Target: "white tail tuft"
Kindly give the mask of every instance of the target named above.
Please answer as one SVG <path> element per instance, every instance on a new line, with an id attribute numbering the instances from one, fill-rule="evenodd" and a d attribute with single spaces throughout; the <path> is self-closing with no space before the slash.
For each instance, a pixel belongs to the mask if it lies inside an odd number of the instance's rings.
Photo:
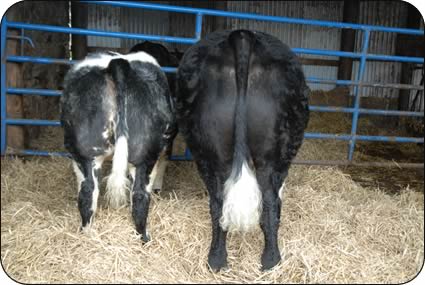
<path id="1" fill-rule="evenodd" d="M 107 178 L 106 192 L 105 196 L 111 207 L 117 208 L 127 203 L 127 196 L 130 186 L 130 182 L 127 177 L 128 153 L 128 145 L 127 140 L 124 136 L 120 136 L 116 141 L 114 153 L 113 158 L 111 174 Z"/>
<path id="2" fill-rule="evenodd" d="M 245 232 L 258 225 L 261 212 L 261 199 L 262 201 L 261 193 L 255 174 L 249 167 L 246 162 L 243 162 L 241 172 L 239 177 L 235 177 L 237 176 L 233 169 L 231 174 L 225 183 L 224 192 L 224 199 L 222 212 L 222 216 L 220 220 L 220 224 L 223 230 L 228 231 L 236 231 L 234 230 Z"/>

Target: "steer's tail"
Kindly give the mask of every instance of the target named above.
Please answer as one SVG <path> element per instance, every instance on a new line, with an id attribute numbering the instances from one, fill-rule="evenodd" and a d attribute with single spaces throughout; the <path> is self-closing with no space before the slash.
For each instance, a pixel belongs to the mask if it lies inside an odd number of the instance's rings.
<path id="1" fill-rule="evenodd" d="M 128 127 L 126 117 L 127 119 L 127 85 L 125 81 L 131 69 L 129 62 L 126 60 L 120 58 L 111 60 L 107 69 L 115 85 L 116 91 L 116 95 L 117 113 L 116 117 L 117 123 L 115 133 L 115 146 L 112 164 L 112 168 L 111 173 L 107 179 L 106 193 L 106 197 L 109 202 L 110 206 L 116 208 L 122 205 L 126 204 L 127 200 L 129 187 L 130 183 L 127 177 L 128 157 Z"/>
<path id="2" fill-rule="evenodd" d="M 228 37 L 228 41 L 233 50 L 235 65 L 235 69 L 237 93 L 236 105 L 234 113 L 234 149 L 232 169 L 231 173 L 224 186 L 224 198 L 222 214 L 220 221 L 221 227 L 225 230 L 233 230 L 246 231 L 258 224 L 261 211 L 261 194 L 254 171 L 250 166 L 251 156 L 247 142 L 247 119 L 246 121 L 247 104 L 246 95 L 248 82 L 249 64 L 253 47 L 255 43 L 255 36 L 252 32 L 244 30 L 233 31 Z"/>

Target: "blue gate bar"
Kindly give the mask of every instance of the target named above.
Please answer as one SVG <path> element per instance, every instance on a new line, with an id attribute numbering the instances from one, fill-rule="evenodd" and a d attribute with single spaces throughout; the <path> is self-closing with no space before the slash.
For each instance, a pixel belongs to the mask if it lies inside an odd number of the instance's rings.
<path id="1" fill-rule="evenodd" d="M 8 118 L 5 120 L 7 125 L 23 125 L 42 126 L 61 126 L 61 125 L 60 121 L 47 120 L 43 120 L 25 119 L 18 119 Z"/>
<path id="2" fill-rule="evenodd" d="M 334 56 L 354 58 L 362 58 L 360 53 L 347 52 L 335 51 L 322 50 L 318 49 L 293 48 L 292 47 L 292 51 L 299 54 L 310 54 L 315 55 Z M 45 64 L 50 63 L 68 64 L 72 64 L 72 61 L 65 59 L 44 58 L 40 57 L 20 56 L 9 56 L 8 60 L 16 62 L 32 62 Z M 424 58 L 416 57 L 395 56 L 381 55 L 367 55 L 366 57 L 369 59 L 381 60 L 390 61 L 407 62 L 416 63 L 424 63 Z M 107 31 L 103 33 L 109 34 Z"/>
<path id="3" fill-rule="evenodd" d="M 295 159 L 291 164 L 306 165 L 313 165 L 334 166 L 336 165 L 341 166 L 350 166 L 348 165 L 363 167 L 386 167 L 419 168 L 423 168 L 423 164 L 419 163 L 407 163 L 385 162 L 353 162 L 341 160 L 299 160 Z M 26 155 L 35 156 L 33 155 L 42 156 L 57 156 L 66 157 L 70 158 L 72 156 L 66 152 L 55 152 L 32 150 L 13 150 L 10 156 L 17 155 Z M 170 157 L 171 160 L 186 161 L 192 160 L 188 159 L 186 156 L 180 155 L 174 155 Z"/>
<path id="4" fill-rule="evenodd" d="M 175 73 L 177 72 L 177 68 L 175 67 L 161 67 L 162 70 L 167 73 Z"/>
<path id="5" fill-rule="evenodd" d="M 371 141 L 379 141 L 386 142 L 390 141 L 395 142 L 410 142 L 423 143 L 425 139 L 421 138 L 411 138 L 389 137 L 360 136 L 358 136 L 358 140 Z M 64 152 L 54 152 L 35 150 L 14 150 L 14 154 L 25 155 L 52 156 L 71 157 L 70 153 Z M 313 161 L 293 161 L 294 164 L 338 165 L 349 165 L 351 164 L 361 166 L 362 163 L 358 163 L 351 161 L 331 161 L 315 160 Z M 171 155 L 169 160 L 180 161 L 188 161 L 193 159 L 188 148 L 186 149 L 184 155 Z M 306 138 L 321 139 L 325 136 L 333 136 L 331 135 L 312 133 L 306 133 Z M 405 165 L 402 163 L 396 165 L 403 167 L 407 167 L 422 168 L 424 164 L 417 164 Z M 345 136 L 337 136 L 342 140 L 349 140 L 349 135 Z M 381 167 L 384 166 L 392 166 L 388 163 L 382 163 L 382 165 L 376 165 Z M 368 162 L 363 163 L 368 164 Z"/>
<path id="6" fill-rule="evenodd" d="M 407 84 L 385 83 L 359 82 L 348 80 L 344 80 L 324 79 L 313 77 L 306 77 L 307 82 L 323 84 L 349 85 L 357 85 L 373 87 L 388 88 L 406 89 L 419 90 L 424 90 L 423 86 Z M 19 56 L 8 56 L 6 61 L 24 63 L 29 62 L 43 64 L 75 64 L 79 62 L 77 61 L 62 59 L 48 58 L 42 57 Z M 177 67 L 161 67 L 162 71 L 169 73 L 173 73 L 177 72 Z"/>
<path id="7" fill-rule="evenodd" d="M 424 63 L 424 58 L 422 57 L 413 57 L 397 56 L 381 55 L 369 54 L 365 56 L 367 57 L 366 58 L 371 60 L 388 61 L 408 62 L 413 63 Z"/>
<path id="8" fill-rule="evenodd" d="M 64 64 L 69 65 L 77 63 L 79 61 L 75 61 L 67 59 L 63 59 L 47 58 L 41 57 L 23 56 L 19 56 L 11 55 L 7 57 L 7 61 L 13 62 L 24 63 L 29 63 L 27 62 L 42 64 Z"/>
<path id="9" fill-rule="evenodd" d="M 71 157 L 71 155 L 67 152 L 52 152 L 48 151 L 32 150 L 13 150 L 14 154 L 24 155 L 28 155 L 35 156 L 33 155 L 42 156 L 54 156 L 67 157 Z"/>
<path id="10" fill-rule="evenodd" d="M 72 64 L 76 62 L 65 59 L 59 59 L 38 57 L 24 56 L 14 56 L 12 55 L 7 57 L 8 61 L 21 62 L 31 62 L 45 64 L 57 63 L 60 64 Z M 293 48 L 292 50 L 296 53 L 303 54 L 308 54 L 330 56 L 335 56 L 356 58 L 360 58 L 361 54 L 359 53 L 332 51 L 316 49 Z M 392 61 L 404 62 L 419 63 L 424 63 L 424 58 L 415 57 L 393 56 L 389 56 L 383 55 L 379 57 L 381 60 Z M 367 55 L 366 58 L 373 57 L 378 57 L 377 55 Z M 345 79 L 340 81 L 344 84 Z"/>
<path id="11" fill-rule="evenodd" d="M 403 111 L 391 110 L 371 109 L 359 108 L 358 111 L 361 114 L 375 115 L 392 116 L 408 116 L 423 117 L 425 112 Z M 356 110 L 353 108 L 342 107 L 322 106 L 318 106 L 310 105 L 309 108 L 310 111 L 323 112 L 335 112 L 352 113 Z"/>
<path id="12" fill-rule="evenodd" d="M 40 89 L 20 88 L 7 88 L 5 93 L 17 95 L 23 94 L 26 95 L 32 95 L 51 96 L 61 96 L 62 94 L 62 92 L 58 90 Z"/>
<path id="13" fill-rule="evenodd" d="M 41 89 L 19 88 L 7 88 L 6 91 L 7 94 L 20 95 L 29 95 L 52 96 L 62 96 L 62 91 L 57 90 Z M 364 114 L 374 115 L 397 116 L 409 116 L 422 117 L 424 116 L 424 112 L 405 111 L 389 110 L 373 109 L 369 109 L 359 108 L 359 113 Z M 310 111 L 325 112 L 336 112 L 353 113 L 355 108 L 342 107 L 328 106 L 318 106 L 310 105 L 309 108 Z"/>
<path id="14" fill-rule="evenodd" d="M 423 86 L 407 84 L 387 83 L 358 82 L 349 80 L 344 80 L 324 79 L 313 77 L 306 77 L 307 82 L 323 84 L 348 85 L 357 85 L 373 87 L 388 88 L 406 89 L 419 90 L 424 90 Z M 24 63 L 29 62 L 43 64 L 75 64 L 79 62 L 77 61 L 62 59 L 48 58 L 42 57 L 19 56 L 8 56 L 6 61 Z M 169 73 L 173 73 L 177 72 L 177 67 L 161 67 L 162 71 Z"/>
<path id="15" fill-rule="evenodd" d="M 368 87 L 390 88 L 401 89 L 422 90 L 424 90 L 424 86 L 420 85 L 405 84 L 393 83 L 383 83 L 363 82 L 359 82 L 348 80 L 323 79 L 321 78 L 312 77 L 308 77 L 305 79 L 309 82 L 314 83 L 324 84 L 339 85 L 348 85 Z"/>
<path id="16" fill-rule="evenodd" d="M 353 52 L 337 51 L 322 50 L 318 49 L 298 48 L 291 48 L 291 49 L 294 53 L 303 54 L 319 55 L 332 56 L 336 56 L 354 58 L 360 58 L 361 54 Z"/>
<path id="17" fill-rule="evenodd" d="M 7 26 L 10 28 L 33 30 L 64 33 L 83 35 L 92 36 L 100 36 L 141 40 L 159 41 L 175 43 L 188 44 L 193 44 L 199 41 L 195 38 L 191 38 L 173 37 L 156 35 L 136 34 L 120 32 L 109 32 L 91 29 L 87 29 L 73 28 L 57 26 L 36 24 L 29 24 L 17 22 L 8 22 Z"/>
<path id="18" fill-rule="evenodd" d="M 19 88 L 7 88 L 6 91 L 7 94 L 20 95 L 29 95 L 52 96 L 57 97 L 62 95 L 62 91 L 57 90 L 41 89 Z M 404 111 L 390 110 L 372 109 L 368 109 L 360 108 L 359 111 L 360 114 L 378 115 L 391 116 L 408 116 L 423 117 L 425 112 Z M 353 113 L 355 108 L 342 107 L 334 106 L 318 106 L 310 105 L 309 108 L 310 111 L 323 112 L 334 112 Z"/>
<path id="19" fill-rule="evenodd" d="M 388 83 L 357 82 L 356 81 L 346 80 L 323 79 L 314 77 L 307 77 L 306 80 L 312 83 L 326 84 L 347 85 L 357 85 L 373 87 L 388 88 L 406 89 L 419 90 L 424 90 L 424 86 L 406 84 Z M 23 56 L 14 56 L 12 55 L 7 57 L 7 61 L 24 63 L 29 62 L 41 64 L 66 64 L 66 65 L 79 63 L 77 60 L 58 59 L 52 58 L 39 57 Z M 176 73 L 178 68 L 174 67 L 160 67 L 164 72 L 171 73 Z"/>
<path id="20" fill-rule="evenodd" d="M 356 135 L 356 140 L 361 141 L 373 141 L 386 142 L 409 143 L 423 143 L 425 138 L 405 137 L 383 136 Z M 348 134 L 334 134 L 320 133 L 306 132 L 303 138 L 310 139 L 330 139 L 346 141 L 350 141 L 352 138 L 352 136 Z"/>
<path id="21" fill-rule="evenodd" d="M 424 138 L 406 137 L 385 136 L 374 136 L 360 135 L 356 135 L 356 140 L 359 141 L 366 141 L 385 142 L 405 143 L 424 143 Z"/>
<path id="22" fill-rule="evenodd" d="M 0 88 L 1 102 L 1 155 L 4 155 L 6 150 L 6 120 L 7 116 L 6 99 L 6 59 L 3 57 L 6 57 L 6 44 L 7 24 L 7 20 L 4 16 L 1 22 L 1 63 L 0 72 L 1 80 L 0 78 L 1 84 Z"/>
<path id="23" fill-rule="evenodd" d="M 199 8 L 181 7 L 168 5 L 148 3 L 140 3 L 121 1 L 79 1 L 81 2 L 91 4 L 96 4 L 112 6 L 136 8 L 140 8 L 172 12 L 190 13 L 195 14 L 200 13 L 211 16 L 218 16 L 234 18 L 247 19 L 255 20 L 297 24 L 303 24 L 328 27 L 347 29 L 358 29 L 363 30 L 367 29 L 373 31 L 391 32 L 418 35 L 423 35 L 423 31 L 411 29 L 399 28 L 393 28 L 382 26 L 364 25 L 360 24 L 344 23 L 327 21 L 317 20 L 309 20 L 298 18 L 292 18 L 276 16 L 271 16 L 248 13 L 229 12 L 221 10 L 214 10 Z"/>
<path id="24" fill-rule="evenodd" d="M 30 30 L 36 30 L 52 32 L 56 32 L 78 34 L 93 36 L 113 37 L 135 39 L 180 43 L 185 44 L 194 44 L 199 40 L 195 38 L 183 38 L 163 36 L 155 35 L 135 34 L 116 32 L 110 32 L 95 30 L 72 28 L 63 27 L 48 25 L 28 24 L 16 22 L 10 22 L 6 25 L 12 28 L 24 28 Z M 306 54 L 330 56 L 334 56 L 354 58 L 361 58 L 362 54 L 351 52 L 322 50 L 320 49 L 292 48 L 292 51 L 299 54 Z M 391 61 L 407 62 L 420 63 L 424 63 L 424 59 L 417 57 L 394 56 L 384 55 L 368 55 L 371 59 Z"/>

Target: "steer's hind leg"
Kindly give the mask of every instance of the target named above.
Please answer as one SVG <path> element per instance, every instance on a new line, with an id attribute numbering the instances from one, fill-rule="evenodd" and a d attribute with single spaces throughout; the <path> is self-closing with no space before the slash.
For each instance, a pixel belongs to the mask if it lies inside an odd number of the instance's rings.
<path id="1" fill-rule="evenodd" d="M 223 187 L 224 183 L 217 173 L 216 173 L 209 167 L 207 162 L 203 161 L 198 163 L 198 169 L 209 193 L 209 202 L 212 227 L 212 238 L 208 258 L 208 263 L 213 271 L 218 271 L 223 268 L 227 268 L 227 255 L 226 242 L 227 232 L 222 229 L 220 225 L 220 219 L 222 215 L 223 201 Z"/>
<path id="2" fill-rule="evenodd" d="M 262 191 L 262 212 L 260 221 L 260 225 L 264 235 L 265 245 L 261 258 L 262 270 L 272 269 L 281 259 L 280 252 L 278 246 L 278 232 L 280 220 L 281 202 L 279 195 L 279 189 L 282 184 L 282 177 L 280 173 L 275 172 L 271 169 L 257 169 L 257 180 Z"/>
<path id="3" fill-rule="evenodd" d="M 74 164 L 74 172 L 76 173 L 79 192 L 78 193 L 78 206 L 80 213 L 82 221 L 82 229 L 84 229 L 92 223 L 97 208 L 97 204 L 99 193 L 99 177 L 103 160 L 101 156 L 100 158 L 90 159 L 82 159 L 73 162 Z"/>
<path id="4" fill-rule="evenodd" d="M 143 164 L 136 166 L 135 176 L 135 180 L 133 185 L 132 194 L 131 201 L 132 199 L 132 215 L 135 223 L 136 231 L 141 235 L 144 242 L 148 242 L 150 239 L 149 235 L 147 231 L 147 220 L 149 208 L 150 200 L 150 194 L 148 185 L 148 176 L 147 172 L 148 170 L 146 164 L 141 163 Z"/>

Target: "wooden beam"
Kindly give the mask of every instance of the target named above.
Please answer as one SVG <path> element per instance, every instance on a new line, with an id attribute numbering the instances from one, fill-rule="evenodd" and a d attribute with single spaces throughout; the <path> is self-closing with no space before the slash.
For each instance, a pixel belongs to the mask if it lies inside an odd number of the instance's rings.
<path id="1" fill-rule="evenodd" d="M 79 28 L 87 28 L 88 16 L 87 8 L 87 4 L 83 4 L 76 1 L 71 1 L 71 23 L 72 27 Z M 72 47 L 71 47 L 73 59 L 77 60 L 85 58 L 87 54 L 87 36 L 83 35 L 78 35 L 72 34 Z"/>
<path id="2" fill-rule="evenodd" d="M 359 11 L 359 0 L 344 0 L 343 18 L 343 22 L 354 23 L 358 23 Z M 355 42 L 356 30 L 352 29 L 342 29 L 341 36 L 340 50 L 342 51 L 353 52 L 355 47 Z M 353 59 L 349 58 L 341 57 L 339 62 L 338 69 L 338 80 L 351 80 L 352 72 L 352 67 Z"/>
<path id="3" fill-rule="evenodd" d="M 24 128 L 21 126 L 7 126 L 7 146 L 16 149 L 23 149 L 25 146 L 25 137 Z M 22 87 L 22 64 L 18 63 L 7 62 L 6 67 L 6 87 Z M 24 118 L 23 101 L 22 96 L 16 95 L 6 95 L 6 110 L 8 118 Z M 9 21 L 21 21 L 23 17 L 23 1 L 14 5 L 7 12 L 7 17 Z M 20 44 L 20 40 L 8 40 L 6 43 L 6 55 L 19 55 L 21 49 Z M 7 34 L 18 36 L 20 32 L 13 30 L 9 30 Z"/>

